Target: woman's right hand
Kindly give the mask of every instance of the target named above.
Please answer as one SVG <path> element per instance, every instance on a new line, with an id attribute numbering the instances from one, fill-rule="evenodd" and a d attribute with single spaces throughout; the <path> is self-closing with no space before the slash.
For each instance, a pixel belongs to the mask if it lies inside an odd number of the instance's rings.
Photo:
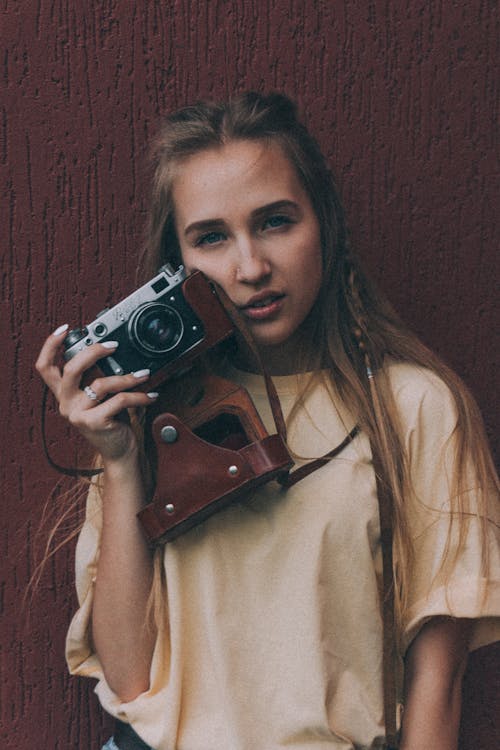
<path id="1" fill-rule="evenodd" d="M 86 391 L 80 387 L 84 373 L 97 363 L 96 362 L 116 350 L 117 343 L 108 341 L 101 344 L 94 344 L 84 349 L 76 355 L 61 369 L 56 362 L 68 325 L 57 328 L 44 343 L 35 366 L 44 381 L 53 393 L 59 405 L 60 414 L 74 426 L 102 457 L 103 461 L 119 461 L 134 452 L 136 445 L 135 436 L 127 420 L 120 419 L 119 415 L 128 409 L 146 406 L 154 402 L 158 393 L 144 393 L 130 389 L 148 380 L 149 371 L 145 370 L 121 376 L 104 376 L 95 378 Z"/>

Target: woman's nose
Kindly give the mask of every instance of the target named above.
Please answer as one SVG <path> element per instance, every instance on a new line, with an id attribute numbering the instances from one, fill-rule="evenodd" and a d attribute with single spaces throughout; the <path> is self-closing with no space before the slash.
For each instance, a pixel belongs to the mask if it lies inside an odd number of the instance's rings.
<path id="1" fill-rule="evenodd" d="M 262 247 L 259 247 L 258 243 L 250 240 L 239 243 L 236 267 L 236 280 L 245 283 L 256 283 L 267 277 L 271 272 L 271 265 Z"/>

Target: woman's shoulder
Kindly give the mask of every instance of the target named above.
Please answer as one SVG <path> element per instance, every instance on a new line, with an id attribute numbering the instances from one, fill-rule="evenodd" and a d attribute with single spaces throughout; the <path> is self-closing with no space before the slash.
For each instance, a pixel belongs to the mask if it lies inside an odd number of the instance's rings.
<path id="1" fill-rule="evenodd" d="M 422 397 L 426 395 L 434 395 L 445 396 L 450 393 L 450 389 L 443 377 L 431 369 L 406 361 L 401 361 L 389 360 L 385 368 L 393 390 L 395 394 L 399 393 L 408 396 Z"/>
<path id="2" fill-rule="evenodd" d="M 406 362 L 397 362 L 391 361 L 385 369 L 400 417 L 407 427 L 424 426 L 428 428 L 442 429 L 448 431 L 456 425 L 457 413 L 455 398 L 450 387 L 438 373 L 430 369 Z"/>

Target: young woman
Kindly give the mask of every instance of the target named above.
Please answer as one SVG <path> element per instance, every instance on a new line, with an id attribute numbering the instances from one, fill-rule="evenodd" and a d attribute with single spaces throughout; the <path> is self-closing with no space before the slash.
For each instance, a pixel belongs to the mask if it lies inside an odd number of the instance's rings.
<path id="1" fill-rule="evenodd" d="M 362 749 L 386 747 L 383 706 L 382 555 L 375 464 L 379 480 L 391 496 L 394 531 L 395 668 L 405 668 L 397 689 L 403 706 L 400 750 L 457 749 L 461 683 L 468 651 L 498 638 L 498 552 L 494 544 L 496 480 L 477 409 L 461 382 L 406 329 L 380 294 L 368 282 L 349 248 L 342 210 L 332 177 L 314 140 L 297 119 L 294 105 L 282 95 L 244 94 L 223 105 L 202 104 L 186 108 L 167 119 L 156 144 L 156 164 L 147 251 L 140 271 L 145 283 L 166 260 L 201 272 L 222 287 L 244 318 L 277 389 L 287 421 L 289 449 L 299 464 L 329 452 L 358 424 L 360 432 L 339 455 L 284 492 L 274 481 L 152 553 L 135 516 L 150 498 L 140 431 L 118 416 L 127 408 L 133 416 L 157 401 L 158 393 L 133 390 L 148 381 L 148 372 L 96 378 L 85 392 L 80 387 L 83 374 L 114 346 L 91 345 L 60 369 L 56 363 L 66 326 L 59 327 L 44 344 L 36 367 L 59 401 L 61 414 L 80 430 L 98 453 L 104 474 L 92 487 L 77 550 L 77 584 L 80 606 L 68 633 L 67 656 L 71 673 L 97 678 L 97 693 L 104 708 L 121 721 L 107 748 L 153 747 L 157 750 L 273 750 L 281 747 Z M 242 345 L 230 355 L 221 356 L 215 366 L 248 390 L 270 431 L 273 427 L 261 375 L 250 352 Z"/>

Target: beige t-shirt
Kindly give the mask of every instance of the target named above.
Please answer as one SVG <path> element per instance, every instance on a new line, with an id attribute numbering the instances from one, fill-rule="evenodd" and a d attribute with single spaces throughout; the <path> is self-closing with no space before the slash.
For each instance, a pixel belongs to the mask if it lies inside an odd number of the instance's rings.
<path id="1" fill-rule="evenodd" d="M 369 442 L 362 433 L 336 458 L 286 491 L 269 482 L 250 499 L 225 509 L 165 547 L 164 562 L 168 591 L 168 620 L 158 638 L 152 664 L 150 689 L 128 703 L 121 702 L 107 684 L 91 644 L 89 626 L 101 522 L 98 492 L 89 493 L 87 520 L 77 545 L 76 576 L 80 608 L 72 620 L 67 639 L 67 659 L 71 673 L 98 678 L 96 691 L 105 710 L 131 724 L 141 737 L 157 750 L 275 750 L 279 748 L 356 750 L 381 747 L 383 735 L 380 602 L 381 556 L 377 502 Z M 470 524 L 465 551 L 457 562 L 447 589 L 437 580 L 429 593 L 429 585 L 436 574 L 447 531 L 448 479 L 451 453 L 443 449 L 456 421 L 450 393 L 436 376 L 406 364 L 391 365 L 390 374 L 404 429 L 418 501 L 412 500 L 409 510 L 417 557 L 410 593 L 410 608 L 404 631 L 403 650 L 428 618 L 441 613 L 477 619 L 471 649 L 500 638 L 500 565 L 498 549 L 492 538 L 490 581 L 481 577 L 476 521 Z M 289 443 L 294 452 L 307 459 L 321 456 L 341 442 L 353 424 L 349 416 L 333 404 L 326 384 L 316 387 L 289 427 Z M 239 374 L 241 383 L 247 387 L 270 432 L 274 428 L 261 377 Z M 273 378 L 286 416 L 293 404 L 300 376 Z"/>

